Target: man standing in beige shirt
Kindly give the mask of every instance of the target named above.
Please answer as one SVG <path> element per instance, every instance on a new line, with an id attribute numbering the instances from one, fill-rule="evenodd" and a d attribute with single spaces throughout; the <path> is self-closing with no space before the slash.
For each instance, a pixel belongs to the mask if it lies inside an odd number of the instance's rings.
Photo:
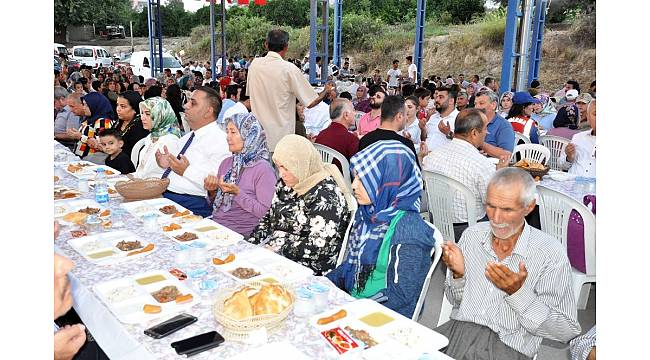
<path id="1" fill-rule="evenodd" d="M 264 57 L 255 59 L 250 65 L 247 83 L 247 94 L 250 98 L 252 112 L 262 125 L 266 134 L 269 149 L 272 153 L 278 141 L 287 134 L 295 134 L 296 98 L 308 108 L 312 108 L 322 101 L 331 89 L 331 85 L 326 85 L 324 91 L 319 94 L 316 93 L 299 68 L 284 60 L 288 47 L 289 36 L 287 32 L 277 29 L 269 31 L 265 44 L 268 54 Z"/>

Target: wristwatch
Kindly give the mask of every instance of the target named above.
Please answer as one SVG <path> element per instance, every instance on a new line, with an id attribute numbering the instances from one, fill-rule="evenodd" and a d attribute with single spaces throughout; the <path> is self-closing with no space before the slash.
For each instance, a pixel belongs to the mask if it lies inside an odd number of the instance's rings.
<path id="1" fill-rule="evenodd" d="M 453 133 L 454 135 L 453 131 L 451 131 L 446 135 L 447 139 L 452 140 L 453 138 Z"/>

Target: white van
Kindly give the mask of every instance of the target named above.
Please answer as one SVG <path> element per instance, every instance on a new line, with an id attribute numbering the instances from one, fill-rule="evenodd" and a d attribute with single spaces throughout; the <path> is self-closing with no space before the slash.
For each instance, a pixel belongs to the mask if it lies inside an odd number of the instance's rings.
<path id="1" fill-rule="evenodd" d="M 143 76 L 146 79 L 151 77 L 151 67 L 152 63 L 150 57 L 150 51 L 138 51 L 131 54 L 129 64 L 133 71 L 134 75 L 138 76 L 139 75 Z M 178 70 L 182 70 L 182 66 L 179 61 L 170 54 L 163 52 L 163 62 L 162 60 L 163 69 L 169 68 L 173 74 Z"/>
<path id="2" fill-rule="evenodd" d="M 88 66 L 92 66 L 93 68 L 104 67 L 111 67 L 113 64 L 113 59 L 111 55 L 104 48 L 97 46 L 74 46 L 72 49 L 72 58 L 79 61 L 80 64 Z"/>
<path id="3" fill-rule="evenodd" d="M 56 43 L 54 43 L 54 56 L 58 56 L 61 54 L 65 55 L 66 56 L 70 55 L 67 49 L 64 45 Z"/>

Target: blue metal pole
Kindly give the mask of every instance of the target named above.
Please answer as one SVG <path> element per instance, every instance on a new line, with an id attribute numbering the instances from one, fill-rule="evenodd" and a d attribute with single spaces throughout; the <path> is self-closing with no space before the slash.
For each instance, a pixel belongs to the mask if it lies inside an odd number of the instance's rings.
<path id="1" fill-rule="evenodd" d="M 327 80 L 329 68 L 329 1 L 323 0 L 322 3 L 322 24 L 321 31 L 322 51 L 321 56 L 322 60 L 321 73 L 321 82 L 325 82 Z"/>
<path id="2" fill-rule="evenodd" d="M 226 63 L 227 65 L 226 56 L 226 35 L 225 24 L 226 18 L 225 1 L 221 0 L 221 38 L 222 66 L 222 75 L 224 76 L 227 74 L 226 69 Z"/>
<path id="3" fill-rule="evenodd" d="M 163 52 L 162 39 L 163 36 L 162 31 L 162 25 L 160 9 L 160 0 L 157 0 L 157 17 L 156 21 L 157 27 L 158 47 L 158 51 L 159 61 L 158 60 L 159 73 L 163 73 L 163 57 L 162 50 Z"/>
<path id="4" fill-rule="evenodd" d="M 154 43 L 152 21 L 152 0 L 148 0 L 147 12 L 148 20 L 148 32 L 149 36 L 150 60 L 149 64 L 150 68 L 150 73 L 151 77 L 154 77 L 154 49 L 153 51 Z"/>
<path id="5" fill-rule="evenodd" d="M 519 8 L 520 0 L 509 0 L 507 11 L 507 15 L 504 40 L 503 55 L 501 75 L 501 79 L 500 92 L 510 91 L 513 85 L 513 67 L 515 58 L 520 55 L 515 52 L 517 32 L 517 21 L 521 15 Z"/>
<path id="6" fill-rule="evenodd" d="M 342 36 L 342 0 L 335 0 L 334 7 L 334 33 L 333 56 L 333 61 L 336 66 L 341 67 L 341 58 Z"/>
<path id="7" fill-rule="evenodd" d="M 211 48 L 211 66 L 212 80 L 216 80 L 216 46 L 215 29 L 214 12 L 215 0 L 210 0 L 210 26 Z"/>
<path id="8" fill-rule="evenodd" d="M 532 41 L 529 58 L 529 69 L 527 83 L 528 84 L 539 78 L 539 71 L 541 63 L 542 48 L 546 11 L 548 4 L 548 0 L 537 0 L 535 6 L 535 12 L 533 20 L 534 21 L 533 30 Z"/>
<path id="9" fill-rule="evenodd" d="M 420 83 L 422 79 L 423 65 L 422 66 L 423 58 L 423 47 L 425 27 L 426 15 L 426 0 L 417 0 L 416 23 L 416 31 L 414 49 L 414 58 L 417 69 L 416 79 L 415 80 L 416 84 Z"/>
<path id="10" fill-rule="evenodd" d="M 316 64 L 317 42 L 317 36 L 318 32 L 317 25 L 317 18 L 318 0 L 310 0 L 310 28 L 309 63 L 309 82 L 312 84 L 316 84 Z"/>

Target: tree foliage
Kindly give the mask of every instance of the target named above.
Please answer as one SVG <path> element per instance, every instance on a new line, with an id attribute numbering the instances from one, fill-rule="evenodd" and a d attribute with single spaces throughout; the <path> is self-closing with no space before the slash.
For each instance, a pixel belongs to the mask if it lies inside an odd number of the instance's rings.
<path id="1" fill-rule="evenodd" d="M 55 28 L 66 27 L 72 25 L 88 25 L 93 24 L 101 26 L 113 24 L 122 24 L 129 20 L 132 14 L 131 5 L 131 0 L 104 0 L 100 1 L 94 0 L 54 0 L 54 22 Z"/>
<path id="2" fill-rule="evenodd" d="M 283 25 L 300 28 L 309 25 L 309 15 L 310 7 L 309 0 L 269 0 L 266 5 L 260 6 L 253 3 L 249 4 L 249 13 L 254 16 L 262 17 L 271 22 L 279 25 Z"/>

